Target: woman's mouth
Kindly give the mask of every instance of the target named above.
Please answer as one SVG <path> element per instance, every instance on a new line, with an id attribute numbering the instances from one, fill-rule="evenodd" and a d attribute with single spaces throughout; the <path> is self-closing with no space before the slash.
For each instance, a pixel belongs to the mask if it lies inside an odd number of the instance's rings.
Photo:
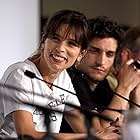
<path id="1" fill-rule="evenodd" d="M 54 62 L 60 63 L 65 61 L 67 59 L 65 57 L 57 54 L 53 54 L 51 55 Z"/>

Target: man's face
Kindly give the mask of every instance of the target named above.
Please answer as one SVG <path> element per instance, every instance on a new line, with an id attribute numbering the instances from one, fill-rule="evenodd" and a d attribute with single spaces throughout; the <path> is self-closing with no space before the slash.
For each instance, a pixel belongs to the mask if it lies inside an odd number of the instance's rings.
<path id="1" fill-rule="evenodd" d="M 100 81 L 104 80 L 104 79 L 108 74 L 113 64 L 115 56 L 115 54 L 117 47 L 118 47 L 117 42 L 114 38 L 97 38 L 95 39 L 94 39 L 90 42 L 87 53 L 86 54 L 79 64 L 78 69 L 79 69 L 85 73 L 94 81 Z"/>

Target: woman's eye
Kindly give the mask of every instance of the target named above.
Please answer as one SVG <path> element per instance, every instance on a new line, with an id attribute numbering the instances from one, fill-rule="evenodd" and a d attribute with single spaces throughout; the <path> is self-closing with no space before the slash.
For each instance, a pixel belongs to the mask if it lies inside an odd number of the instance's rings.
<path id="1" fill-rule="evenodd" d="M 59 37 L 55 37 L 55 36 L 51 38 L 52 40 L 56 42 L 60 42 L 61 41 Z"/>
<path id="2" fill-rule="evenodd" d="M 66 43 L 70 46 L 75 47 L 79 46 L 78 43 L 77 43 L 73 41 L 69 41 Z"/>

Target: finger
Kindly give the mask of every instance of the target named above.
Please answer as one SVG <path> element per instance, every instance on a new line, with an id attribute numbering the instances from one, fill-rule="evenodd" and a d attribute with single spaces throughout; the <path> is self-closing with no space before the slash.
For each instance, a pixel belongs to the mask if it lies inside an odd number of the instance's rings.
<path id="1" fill-rule="evenodd" d="M 111 122 L 110 125 L 113 126 L 117 126 L 115 127 L 119 126 L 119 118 L 117 116 L 116 120 Z"/>
<path id="2" fill-rule="evenodd" d="M 129 59 L 131 60 L 128 60 L 126 64 L 130 66 L 134 71 L 140 71 L 139 67 L 140 67 L 140 65 L 137 61 L 134 61 L 134 59 Z M 138 65 L 139 65 L 139 66 L 138 66 Z"/>
<path id="3" fill-rule="evenodd" d="M 133 62 L 134 66 L 138 69 L 140 69 L 140 61 L 138 60 L 137 60 Z"/>
<path id="4" fill-rule="evenodd" d="M 134 59 L 129 59 L 126 64 L 129 65 L 133 63 L 134 61 Z"/>
<path id="5" fill-rule="evenodd" d="M 137 71 L 137 68 L 134 64 L 133 67 L 134 71 Z"/>

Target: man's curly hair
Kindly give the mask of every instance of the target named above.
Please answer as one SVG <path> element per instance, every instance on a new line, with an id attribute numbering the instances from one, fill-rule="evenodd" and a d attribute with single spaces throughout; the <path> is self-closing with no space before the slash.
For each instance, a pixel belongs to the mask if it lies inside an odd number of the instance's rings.
<path id="1" fill-rule="evenodd" d="M 89 22 L 90 30 L 91 31 L 89 40 L 91 40 L 95 38 L 106 38 L 111 37 L 117 40 L 119 45 L 121 39 L 122 33 L 125 31 L 121 28 L 120 28 L 119 24 L 117 22 L 110 18 L 106 16 L 97 16 L 97 17 L 89 19 L 88 22 Z"/>

